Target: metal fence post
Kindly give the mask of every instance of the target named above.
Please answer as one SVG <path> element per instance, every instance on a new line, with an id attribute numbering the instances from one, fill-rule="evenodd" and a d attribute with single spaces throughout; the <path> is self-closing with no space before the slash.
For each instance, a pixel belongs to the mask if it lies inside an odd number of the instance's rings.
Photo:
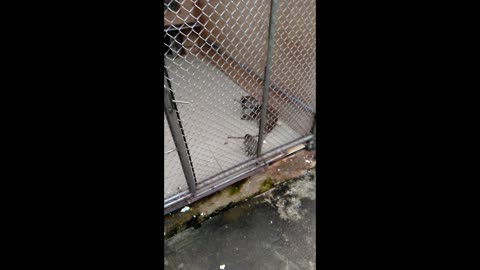
<path id="1" fill-rule="evenodd" d="M 261 156 L 264 135 L 264 131 L 266 122 L 267 102 L 268 95 L 268 91 L 270 84 L 270 75 L 271 69 L 272 55 L 274 44 L 275 25 L 276 17 L 276 13 L 278 5 L 278 0 L 271 0 L 269 22 L 268 39 L 267 56 L 264 74 L 263 84 L 263 88 L 262 103 L 259 133 L 257 149 L 257 156 Z"/>
<path id="2" fill-rule="evenodd" d="M 166 116 L 172 135 L 180 160 L 183 171 L 190 191 L 193 195 L 196 191 L 196 180 L 194 171 L 188 148 L 182 126 L 181 125 L 180 116 L 178 112 L 177 107 L 173 100 L 175 100 L 172 92 L 164 88 L 164 108 Z"/>

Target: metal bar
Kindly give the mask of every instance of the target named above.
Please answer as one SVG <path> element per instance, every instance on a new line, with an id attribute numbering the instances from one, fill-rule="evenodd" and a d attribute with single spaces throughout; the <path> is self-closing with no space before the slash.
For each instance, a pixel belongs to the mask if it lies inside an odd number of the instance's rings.
<path id="1" fill-rule="evenodd" d="M 308 135 L 308 136 L 295 140 L 291 142 L 278 147 L 269 151 L 269 152 L 265 153 L 260 157 L 246 161 L 215 175 L 208 178 L 199 183 L 198 189 L 199 188 L 204 185 L 208 185 L 215 182 L 225 178 L 232 174 L 231 172 L 241 167 L 247 167 L 253 165 L 264 164 L 266 159 L 294 146 L 304 143 L 312 139 L 314 135 Z"/>
<path id="2" fill-rule="evenodd" d="M 171 149 L 173 150 L 169 150 L 165 152 L 163 153 L 166 154 L 176 151 L 175 150 L 177 149 Z"/>
<path id="3" fill-rule="evenodd" d="M 263 142 L 266 119 L 268 91 L 270 78 L 272 55 L 274 44 L 275 23 L 276 17 L 276 13 L 278 5 L 278 0 L 271 0 L 269 22 L 268 39 L 267 56 L 264 74 L 263 86 L 263 90 L 262 105 L 260 122 L 259 135 L 257 147 L 257 156 L 260 157 L 261 153 Z"/>
<path id="4" fill-rule="evenodd" d="M 215 179 L 217 181 L 202 181 L 198 186 L 197 194 L 193 194 L 185 192 L 173 196 L 164 200 L 164 216 L 178 209 L 201 199 L 241 180 L 249 176 L 254 174 L 270 164 L 281 159 L 296 153 L 299 151 L 304 149 L 304 147 L 300 147 L 293 151 L 289 152 L 288 149 L 300 145 L 313 138 L 313 135 L 309 135 L 282 146 L 263 155 L 264 157 L 278 154 L 277 156 L 265 160 L 265 162 L 249 162 L 251 166 L 243 168 L 243 170 L 230 175 L 225 176 Z"/>
<path id="5" fill-rule="evenodd" d="M 174 100 L 173 93 L 164 89 L 164 96 L 165 112 L 168 124 L 170 128 L 172 135 L 180 160 L 183 170 L 189 189 L 191 193 L 195 194 L 196 190 L 196 184 L 195 175 L 187 144 L 181 123 L 179 114 L 175 103 L 171 101 Z"/>
<path id="6" fill-rule="evenodd" d="M 184 101 L 172 100 L 172 102 L 182 104 L 190 104 L 190 102 Z"/>
<path id="7" fill-rule="evenodd" d="M 182 197 L 188 196 L 189 192 L 190 191 L 186 190 L 171 196 L 166 199 L 164 199 L 164 205 L 170 203 L 170 202 Z"/>
<path id="8" fill-rule="evenodd" d="M 246 169 L 239 174 L 233 175 L 231 176 L 221 183 L 220 183 L 215 186 L 203 186 L 203 188 L 199 189 L 195 195 L 189 194 L 183 194 L 183 196 L 178 196 L 173 200 L 167 201 L 169 202 L 164 201 L 164 215 L 165 215 L 188 204 L 190 204 L 216 192 L 221 189 L 225 188 L 226 186 L 234 184 L 236 182 L 246 178 L 261 169 L 265 165 L 258 166 L 258 165 L 251 168 Z"/>
<path id="9" fill-rule="evenodd" d="M 167 70 L 165 67 L 164 72 L 164 74 L 166 78 L 168 86 L 170 91 L 174 91 L 172 89 L 172 87 L 169 75 Z"/>

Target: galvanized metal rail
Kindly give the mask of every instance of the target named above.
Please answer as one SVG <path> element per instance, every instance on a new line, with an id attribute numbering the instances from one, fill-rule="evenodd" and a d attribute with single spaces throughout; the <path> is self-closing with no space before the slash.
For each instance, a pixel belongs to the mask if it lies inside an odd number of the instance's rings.
<path id="1" fill-rule="evenodd" d="M 270 80 L 270 76 L 272 63 L 272 53 L 275 42 L 274 39 L 276 14 L 278 5 L 278 0 L 271 0 L 271 8 L 270 13 L 269 24 L 268 39 L 267 56 L 264 74 L 263 84 L 263 88 L 262 103 L 260 120 L 259 131 L 259 137 L 257 147 L 257 157 L 261 156 L 265 130 L 267 109 L 268 97 L 268 92 Z"/>
<path id="2" fill-rule="evenodd" d="M 237 172 L 233 173 L 226 172 L 227 176 L 223 177 L 220 175 L 215 176 L 208 180 L 198 185 L 196 194 L 189 193 L 188 190 L 171 197 L 164 201 L 164 216 L 183 207 L 201 199 L 246 178 L 259 172 L 272 163 L 296 153 L 304 149 L 305 147 L 304 143 L 312 140 L 313 135 L 309 135 L 307 136 L 271 151 L 265 154 L 261 157 L 241 165 L 243 169 Z M 295 148 L 295 151 L 286 151 L 291 148 Z M 224 181 L 219 181 L 222 177 Z"/>

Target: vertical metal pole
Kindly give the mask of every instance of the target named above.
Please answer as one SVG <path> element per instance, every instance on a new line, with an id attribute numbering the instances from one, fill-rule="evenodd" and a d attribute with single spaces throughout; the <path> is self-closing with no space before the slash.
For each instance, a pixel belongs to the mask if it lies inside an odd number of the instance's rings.
<path id="1" fill-rule="evenodd" d="M 171 83 L 168 72 L 165 68 L 164 70 L 164 74 L 166 78 L 168 86 L 170 90 L 173 90 L 171 84 Z"/>
<path id="2" fill-rule="evenodd" d="M 275 24 L 276 18 L 276 13 L 278 5 L 278 0 L 271 0 L 270 16 L 269 21 L 268 39 L 267 56 L 264 74 L 263 85 L 262 105 L 261 112 L 260 124 L 258 141 L 257 150 L 257 156 L 261 156 L 264 135 L 264 131 L 266 122 L 267 102 L 268 95 L 268 91 L 270 84 L 270 77 L 272 57 L 272 53 L 274 45 Z"/>
<path id="3" fill-rule="evenodd" d="M 175 144 L 180 160 L 183 170 L 189 189 L 192 194 L 195 194 L 196 190 L 196 184 L 195 175 L 187 144 L 185 140 L 185 137 L 176 105 L 173 101 L 174 99 L 173 93 L 164 89 L 164 101 L 166 118 L 172 134 L 173 140 Z"/>

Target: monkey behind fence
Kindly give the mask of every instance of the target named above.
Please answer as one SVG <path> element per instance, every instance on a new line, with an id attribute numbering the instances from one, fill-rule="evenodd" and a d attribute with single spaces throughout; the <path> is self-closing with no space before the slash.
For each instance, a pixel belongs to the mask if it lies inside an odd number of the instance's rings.
<path id="1" fill-rule="evenodd" d="M 241 100 L 239 101 L 241 105 L 242 111 L 241 120 L 256 120 L 260 124 L 261 108 L 261 104 L 252 96 L 242 96 Z M 278 120 L 277 111 L 270 105 L 267 106 L 266 120 L 265 129 L 265 133 L 270 133 L 277 124 Z"/>
<path id="2" fill-rule="evenodd" d="M 256 151 L 258 142 L 258 140 L 254 138 L 259 136 L 258 135 L 252 136 L 254 135 L 247 134 L 243 137 L 238 137 L 228 136 L 228 139 L 244 139 L 245 152 L 247 155 L 248 156 L 254 156 L 256 155 Z"/>

